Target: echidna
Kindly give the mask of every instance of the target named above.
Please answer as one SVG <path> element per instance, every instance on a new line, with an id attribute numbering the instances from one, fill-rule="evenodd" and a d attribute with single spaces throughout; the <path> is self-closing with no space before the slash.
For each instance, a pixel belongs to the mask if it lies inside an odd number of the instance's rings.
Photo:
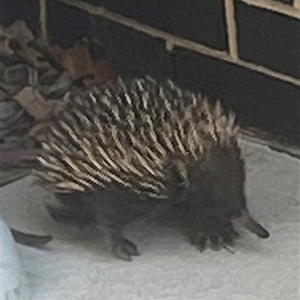
<path id="1" fill-rule="evenodd" d="M 237 234 L 231 222 L 237 218 L 243 218 L 245 227 L 264 239 L 269 236 L 268 232 L 251 218 L 247 209 L 244 191 L 245 168 L 237 138 L 238 129 L 233 113 L 226 113 L 219 102 L 213 105 L 199 94 L 181 90 L 170 81 L 164 84 L 160 84 L 148 77 L 125 82 L 121 79 L 103 88 L 92 88 L 87 92 L 73 97 L 69 106 L 63 111 L 52 128 L 47 140 L 43 145 L 43 153 L 39 158 L 38 173 L 43 183 L 55 192 L 61 205 L 57 207 L 48 207 L 54 218 L 96 228 L 106 228 L 115 254 L 130 261 L 132 255 L 138 255 L 137 247 L 130 241 L 122 237 L 120 230 L 123 224 L 136 217 L 151 203 L 180 203 L 187 208 L 187 228 L 191 241 L 202 251 L 209 241 L 212 246 L 225 246 L 234 240 Z"/>

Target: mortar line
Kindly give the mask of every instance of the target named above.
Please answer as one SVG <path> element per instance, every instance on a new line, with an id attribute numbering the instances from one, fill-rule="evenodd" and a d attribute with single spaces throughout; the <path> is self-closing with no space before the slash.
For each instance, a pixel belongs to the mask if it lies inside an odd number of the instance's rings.
<path id="1" fill-rule="evenodd" d="M 227 28 L 227 36 L 229 49 L 229 53 L 233 60 L 233 61 L 237 61 L 239 56 L 238 51 L 237 30 L 235 14 L 235 7 L 234 0 L 225 0 L 224 5 L 225 5 L 225 9 Z"/>
<path id="2" fill-rule="evenodd" d="M 48 37 L 47 28 L 47 0 L 39 0 L 40 10 L 39 18 L 40 22 L 40 24 L 41 36 L 44 41 L 47 41 Z"/>

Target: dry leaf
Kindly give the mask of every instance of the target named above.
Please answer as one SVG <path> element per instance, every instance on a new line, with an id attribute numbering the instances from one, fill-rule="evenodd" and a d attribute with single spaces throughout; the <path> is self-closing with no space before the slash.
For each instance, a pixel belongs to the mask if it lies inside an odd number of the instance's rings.
<path id="1" fill-rule="evenodd" d="M 57 56 L 58 61 L 62 67 L 68 71 L 73 81 L 77 80 L 81 78 L 90 76 L 94 77 L 94 82 L 100 84 L 115 79 L 116 75 L 114 71 L 110 65 L 106 60 L 94 61 L 91 57 L 88 44 L 84 43 L 84 44 L 75 45 L 74 47 L 64 50 L 56 46 L 52 48 L 53 53 Z"/>
<path id="2" fill-rule="evenodd" d="M 17 112 L 19 112 L 21 109 L 22 111 L 24 110 L 20 108 L 19 104 L 18 104 L 14 101 L 3 101 L 1 102 L 0 103 L 0 119 L 1 121 L 5 121 L 15 116 Z"/>
<path id="3" fill-rule="evenodd" d="M 14 97 L 19 103 L 28 113 L 28 114 L 32 116 L 36 119 L 38 120 L 47 118 L 52 112 L 54 108 L 55 104 L 53 101 L 46 101 L 40 93 L 36 90 L 31 87 L 26 87 L 22 90 Z"/>
<path id="4" fill-rule="evenodd" d="M 45 95 L 48 96 L 51 94 L 62 95 L 66 93 L 71 87 L 72 86 L 72 82 L 68 72 L 65 69 L 60 75 L 52 84 L 51 86 L 41 86 L 42 92 L 44 92 Z"/>
<path id="5" fill-rule="evenodd" d="M 29 133 L 29 137 L 31 137 L 40 142 L 46 141 L 46 138 L 47 134 L 51 128 L 51 126 L 53 123 L 53 121 L 49 120 L 43 120 L 45 121 L 38 122 L 32 127 Z"/>
<path id="6" fill-rule="evenodd" d="M 30 73 L 30 68 L 24 64 L 15 64 L 17 65 L 10 66 L 5 68 L 3 78 L 5 82 L 12 85 L 23 86 L 27 85 L 29 83 Z"/>
<path id="7" fill-rule="evenodd" d="M 12 25 L 6 28 L 3 28 L 3 34 L 7 36 L 10 40 L 11 39 L 17 40 L 22 48 L 27 46 L 29 42 L 33 40 L 34 36 L 32 32 L 28 27 L 25 21 L 23 20 L 16 20 Z"/>
<path id="8" fill-rule="evenodd" d="M 0 54 L 6 56 L 12 55 L 15 51 L 16 50 L 12 48 L 17 47 L 19 50 L 23 48 L 23 49 L 27 47 L 28 43 L 34 39 L 33 33 L 31 31 L 27 26 L 25 21 L 21 20 L 16 20 L 11 26 L 7 27 L 0 23 Z M 14 42 L 15 46 L 13 47 L 12 46 Z"/>
<path id="9" fill-rule="evenodd" d="M 13 54 L 14 52 L 10 47 L 9 42 L 10 44 L 10 42 L 9 38 L 5 35 L 4 34 L 4 29 L 3 25 L 0 24 L 0 55 L 5 56 L 9 56 Z"/>

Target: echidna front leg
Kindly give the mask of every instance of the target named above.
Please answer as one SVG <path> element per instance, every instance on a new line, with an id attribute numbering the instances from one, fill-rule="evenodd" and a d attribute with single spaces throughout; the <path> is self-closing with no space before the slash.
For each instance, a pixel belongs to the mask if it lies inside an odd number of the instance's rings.
<path id="1" fill-rule="evenodd" d="M 201 252 L 205 250 L 209 245 L 214 250 L 218 250 L 227 246 L 234 244 L 235 239 L 239 236 L 238 232 L 234 230 L 232 223 L 229 221 L 227 222 L 218 220 L 217 218 L 204 216 L 198 216 L 197 220 L 193 219 L 190 220 L 189 232 L 191 243 L 197 247 Z"/>
<path id="2" fill-rule="evenodd" d="M 119 229 L 116 229 L 109 226 L 107 227 L 102 225 L 97 225 L 94 229 L 100 236 L 101 243 L 102 243 L 104 247 L 114 255 L 119 258 L 126 261 L 132 261 L 132 256 L 139 256 L 140 252 L 138 251 L 138 247 L 132 242 L 124 237 Z"/>
<path id="3" fill-rule="evenodd" d="M 120 234 L 116 232 L 113 232 L 111 236 L 111 245 L 110 243 L 112 253 L 119 258 L 120 258 L 126 261 L 130 261 L 132 260 L 132 256 L 136 256 L 140 255 L 140 251 L 139 253 L 138 248 L 133 242 L 125 238 Z"/>

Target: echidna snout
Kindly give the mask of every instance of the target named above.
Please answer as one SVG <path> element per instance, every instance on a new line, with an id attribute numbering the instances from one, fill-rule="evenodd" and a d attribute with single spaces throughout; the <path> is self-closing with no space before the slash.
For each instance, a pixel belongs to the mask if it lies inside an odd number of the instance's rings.
<path id="1" fill-rule="evenodd" d="M 240 149 L 237 144 L 233 144 L 230 148 L 222 149 L 216 147 L 215 149 L 211 148 L 204 157 L 201 162 L 193 164 L 189 169 L 188 173 L 190 178 L 189 179 L 188 191 L 186 197 L 192 208 L 197 211 L 193 224 L 198 223 L 200 228 L 204 227 L 207 234 L 206 239 L 214 238 L 217 232 L 220 232 L 221 239 L 225 240 L 234 238 L 235 232 L 231 224 L 236 223 L 262 238 L 266 238 L 270 235 L 266 230 L 251 217 L 247 208 L 245 193 L 245 169 L 244 160 L 241 158 Z M 212 228 L 205 228 L 209 223 Z"/>
<path id="2" fill-rule="evenodd" d="M 243 210 L 240 216 L 232 221 L 242 226 L 251 232 L 255 234 L 259 237 L 264 239 L 269 238 L 270 234 L 269 233 L 265 228 L 252 218 L 247 210 Z"/>

